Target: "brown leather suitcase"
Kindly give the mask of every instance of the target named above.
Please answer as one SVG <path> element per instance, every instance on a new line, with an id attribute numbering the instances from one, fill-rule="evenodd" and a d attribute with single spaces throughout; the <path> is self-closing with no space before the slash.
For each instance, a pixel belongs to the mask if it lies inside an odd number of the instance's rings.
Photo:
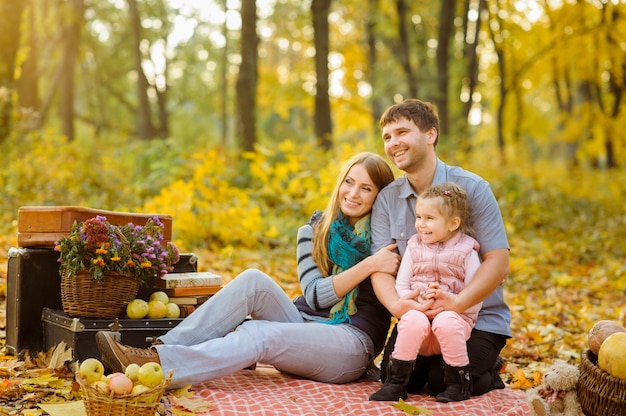
<path id="1" fill-rule="evenodd" d="M 144 214 L 124 212 L 109 211 L 77 206 L 23 206 L 18 209 L 18 226 L 17 241 L 19 247 L 40 247 L 53 248 L 60 237 L 68 235 L 74 221 L 81 222 L 99 215 L 105 216 L 110 223 L 116 225 L 124 225 L 130 222 L 136 225 L 144 225 L 148 219 L 157 216 L 164 226 L 163 235 L 165 241 L 171 241 L 172 231 L 172 216 L 162 214 Z"/>

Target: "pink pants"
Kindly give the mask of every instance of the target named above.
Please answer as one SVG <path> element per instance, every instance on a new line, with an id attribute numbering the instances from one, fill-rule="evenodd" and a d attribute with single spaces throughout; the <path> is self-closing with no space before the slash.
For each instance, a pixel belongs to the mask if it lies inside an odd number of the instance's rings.
<path id="1" fill-rule="evenodd" d="M 445 363 L 454 367 L 461 367 L 469 364 L 466 342 L 470 336 L 472 327 L 462 316 L 455 312 L 449 311 L 440 312 L 431 323 L 424 313 L 413 310 L 404 314 L 397 325 L 398 329 L 397 337 L 392 355 L 393 358 L 404 361 L 415 360 L 418 355 L 428 356 L 442 354 Z"/>

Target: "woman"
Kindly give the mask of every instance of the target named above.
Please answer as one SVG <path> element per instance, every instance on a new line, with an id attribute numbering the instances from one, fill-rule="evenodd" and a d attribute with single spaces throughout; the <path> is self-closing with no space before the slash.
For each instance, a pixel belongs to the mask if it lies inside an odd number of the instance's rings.
<path id="1" fill-rule="evenodd" d="M 369 216 L 372 206 L 379 191 L 394 179 L 391 169 L 381 156 L 370 153 L 359 153 L 345 164 L 324 213 L 314 215 L 310 221 L 298 230 L 297 258 L 299 280 L 303 294 L 292 302 L 284 292 L 269 276 L 258 270 L 245 270 L 147 350 L 119 345 L 110 332 L 98 332 L 96 337 L 103 361 L 112 371 L 122 371 L 131 363 L 159 362 L 166 373 L 173 369 L 172 388 L 199 383 L 227 375 L 260 362 L 272 365 L 281 371 L 321 382 L 343 383 L 355 380 L 363 375 L 370 361 L 382 351 L 390 323 L 390 314 L 376 299 L 369 277 L 374 271 L 396 274 L 400 261 L 393 244 L 370 256 Z"/>

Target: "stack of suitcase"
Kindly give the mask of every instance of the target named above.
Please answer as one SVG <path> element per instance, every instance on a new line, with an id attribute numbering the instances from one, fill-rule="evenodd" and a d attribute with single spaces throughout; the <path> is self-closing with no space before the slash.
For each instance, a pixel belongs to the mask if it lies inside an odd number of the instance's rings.
<path id="1" fill-rule="evenodd" d="M 59 253 L 54 250 L 54 243 L 60 235 L 68 233 L 74 219 L 80 222 L 97 215 L 105 215 L 110 222 L 122 224 L 129 222 L 140 223 L 150 215 L 119 213 L 80 207 L 22 207 L 18 213 L 18 247 L 9 249 L 7 276 L 6 331 L 6 345 L 9 353 L 22 356 L 28 351 L 31 355 L 41 351 L 46 351 L 62 341 L 72 348 L 73 359 L 81 361 L 90 357 L 100 357 L 95 343 L 95 333 L 100 330 L 115 330 L 120 332 L 122 343 L 138 347 L 150 346 L 150 340 L 164 334 L 183 319 L 144 319 L 138 320 L 124 319 L 104 320 L 66 317 L 63 312 L 61 301 L 59 266 Z M 180 260 L 174 267 L 174 272 L 197 272 L 197 258 L 193 253 L 180 255 Z M 164 236 L 168 241 L 171 237 L 171 216 L 159 216 L 165 227 Z M 150 285 L 140 288 L 137 297 L 147 300 L 155 289 Z"/>

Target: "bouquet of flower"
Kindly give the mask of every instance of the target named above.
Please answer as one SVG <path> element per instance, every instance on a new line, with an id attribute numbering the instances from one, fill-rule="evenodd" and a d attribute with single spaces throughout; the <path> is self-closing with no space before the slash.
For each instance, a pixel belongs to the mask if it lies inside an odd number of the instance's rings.
<path id="1" fill-rule="evenodd" d="M 70 278 L 81 272 L 87 271 L 91 274 L 92 280 L 103 282 L 105 274 L 117 273 L 121 275 L 132 276 L 144 284 L 151 278 L 165 274 L 173 270 L 173 266 L 179 259 L 179 254 L 175 245 L 171 242 L 163 243 L 163 225 L 157 217 L 149 218 L 144 226 L 134 225 L 130 223 L 120 226 L 110 224 L 104 216 L 97 216 L 80 223 L 74 222 L 67 237 L 62 237 L 57 243 L 54 249 L 60 252 L 61 273 L 66 272 Z"/>

